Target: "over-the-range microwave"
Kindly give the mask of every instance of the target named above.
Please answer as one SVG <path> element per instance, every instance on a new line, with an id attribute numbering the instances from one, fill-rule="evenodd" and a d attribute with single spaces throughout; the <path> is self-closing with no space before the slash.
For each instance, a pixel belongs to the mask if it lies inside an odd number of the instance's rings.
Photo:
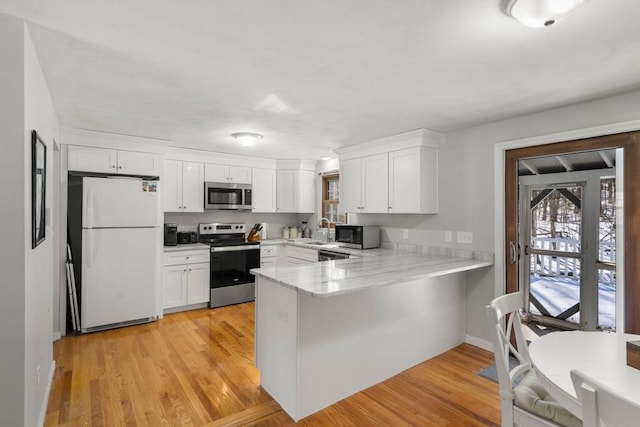
<path id="1" fill-rule="evenodd" d="M 335 226 L 335 241 L 346 247 L 357 249 L 361 249 L 378 248 L 380 245 L 380 227 L 372 225 L 337 224 Z"/>
<path id="2" fill-rule="evenodd" d="M 252 210 L 252 186 L 249 184 L 236 184 L 212 182 L 205 182 L 205 209 L 230 210 Z"/>

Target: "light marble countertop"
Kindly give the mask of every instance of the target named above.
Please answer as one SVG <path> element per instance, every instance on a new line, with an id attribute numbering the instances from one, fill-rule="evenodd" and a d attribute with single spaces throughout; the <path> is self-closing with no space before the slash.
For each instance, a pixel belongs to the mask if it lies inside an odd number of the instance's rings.
<path id="1" fill-rule="evenodd" d="M 302 238 L 304 239 L 273 239 L 263 240 L 260 242 L 261 246 L 278 245 L 288 245 L 307 248 L 309 249 L 324 250 L 346 254 L 347 254 L 353 257 L 378 256 L 385 254 L 392 254 L 398 252 L 390 249 L 380 248 L 362 250 L 343 247 L 338 243 L 332 242 L 324 243 L 320 245 L 316 244 L 312 244 L 309 242 L 318 242 L 314 239 Z"/>
<path id="2" fill-rule="evenodd" d="M 293 266 L 277 266 L 254 269 L 250 273 L 315 297 L 329 297 L 424 278 L 429 278 L 492 266 L 493 261 L 445 256 L 435 256 L 420 252 L 408 252 L 389 249 L 370 249 L 365 251 L 368 255 L 357 258 L 322 262 Z"/>
<path id="3" fill-rule="evenodd" d="M 174 246 L 164 246 L 163 249 L 164 252 L 175 252 L 193 250 L 210 250 L 210 246 L 206 244 L 200 243 L 195 243 L 191 244 L 181 244 Z"/>

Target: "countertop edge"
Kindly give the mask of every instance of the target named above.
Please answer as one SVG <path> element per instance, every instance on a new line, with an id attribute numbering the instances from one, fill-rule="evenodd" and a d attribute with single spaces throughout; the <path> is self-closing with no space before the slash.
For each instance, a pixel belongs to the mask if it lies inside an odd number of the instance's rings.
<path id="1" fill-rule="evenodd" d="M 255 269 L 251 269 L 251 274 L 261 277 L 283 286 L 297 291 L 315 298 L 328 298 L 367 290 L 426 278 L 431 278 L 464 272 L 492 266 L 494 263 L 489 261 L 455 258 L 451 257 L 443 259 L 449 261 L 443 264 L 441 269 L 425 273 L 411 273 L 411 269 L 406 270 L 406 274 L 391 280 L 385 280 L 365 286 L 325 292 L 315 292 L 304 288 L 285 280 L 279 279 L 269 272 L 282 267 L 270 267 Z M 450 264 L 464 262 L 466 264 L 453 266 Z M 283 268 L 301 268 L 298 266 L 291 266 Z"/>

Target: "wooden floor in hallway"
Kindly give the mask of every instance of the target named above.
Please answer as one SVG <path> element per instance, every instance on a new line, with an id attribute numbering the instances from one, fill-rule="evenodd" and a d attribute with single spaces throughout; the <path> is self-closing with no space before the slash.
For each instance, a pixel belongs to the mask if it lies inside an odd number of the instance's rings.
<path id="1" fill-rule="evenodd" d="M 68 336 L 54 343 L 55 373 L 45 422 L 46 426 L 375 426 L 488 426 L 500 424 L 500 407 L 497 384 L 478 376 L 476 372 L 493 363 L 493 354 L 470 345 L 464 344 L 307 417 L 296 424 L 259 385 L 259 374 L 254 365 L 254 302 L 211 310 L 203 309 L 171 314 L 154 323 L 76 336 Z"/>

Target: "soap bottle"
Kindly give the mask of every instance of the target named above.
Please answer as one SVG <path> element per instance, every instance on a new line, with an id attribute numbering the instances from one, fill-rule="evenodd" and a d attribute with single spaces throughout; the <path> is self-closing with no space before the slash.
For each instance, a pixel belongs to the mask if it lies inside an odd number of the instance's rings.
<path id="1" fill-rule="evenodd" d="M 306 221 L 302 221 L 301 232 L 301 237 L 305 238 L 309 238 L 309 230 L 307 226 L 307 222 Z"/>

